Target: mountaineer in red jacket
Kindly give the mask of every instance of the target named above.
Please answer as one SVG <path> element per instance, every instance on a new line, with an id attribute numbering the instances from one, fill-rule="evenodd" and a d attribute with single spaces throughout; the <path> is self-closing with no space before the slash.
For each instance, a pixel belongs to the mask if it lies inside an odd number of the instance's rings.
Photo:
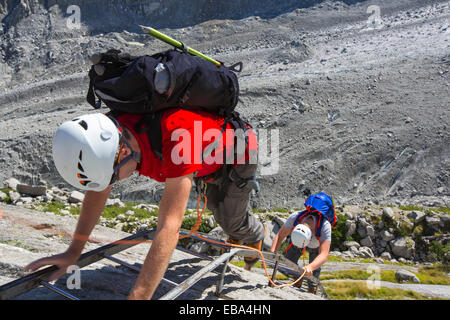
<path id="1" fill-rule="evenodd" d="M 207 207 L 212 211 L 217 222 L 229 236 L 229 242 L 245 245 L 261 249 L 264 232 L 264 225 L 247 210 L 250 194 L 255 182 L 257 142 L 255 134 L 246 123 L 246 147 L 242 153 L 236 152 L 235 129 L 228 122 L 226 132 L 221 132 L 225 120 L 217 115 L 197 110 L 186 110 L 175 108 L 163 112 L 161 118 L 162 154 L 158 157 L 152 150 L 147 134 L 135 132 L 135 125 L 144 116 L 136 114 L 122 114 L 115 119 L 111 115 L 97 114 L 84 115 L 64 123 L 58 128 L 53 141 L 53 155 L 56 167 L 63 178 L 72 185 L 86 191 L 75 234 L 82 237 L 75 237 L 67 250 L 63 253 L 34 261 L 25 268 L 35 270 L 45 265 L 55 265 L 59 267 L 49 280 L 54 280 L 65 274 L 68 266 L 76 264 L 86 242 L 101 214 L 112 187 L 115 182 L 129 177 L 134 171 L 165 184 L 158 215 L 157 232 L 134 287 L 129 295 L 129 299 L 151 299 L 166 270 L 179 238 L 179 231 L 187 205 L 193 181 L 206 183 Z M 246 258 L 246 268 L 248 271 L 259 258 Z M 226 163 L 219 160 L 226 158 Z"/>

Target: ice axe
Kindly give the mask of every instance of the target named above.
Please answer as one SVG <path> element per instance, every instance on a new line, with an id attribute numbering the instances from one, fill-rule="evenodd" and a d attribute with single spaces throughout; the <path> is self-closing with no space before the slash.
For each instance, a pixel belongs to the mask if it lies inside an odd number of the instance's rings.
<path id="1" fill-rule="evenodd" d="M 144 33 L 148 34 L 162 41 L 188 53 L 199 57 L 211 62 L 217 66 L 219 67 L 223 65 L 222 63 L 207 56 L 199 52 L 198 51 L 187 46 L 185 44 L 170 37 L 150 27 L 142 26 L 140 26 L 140 27 Z M 241 70 L 242 69 L 242 65 L 240 62 L 241 66 Z M 235 66 L 230 67 L 231 68 Z"/>

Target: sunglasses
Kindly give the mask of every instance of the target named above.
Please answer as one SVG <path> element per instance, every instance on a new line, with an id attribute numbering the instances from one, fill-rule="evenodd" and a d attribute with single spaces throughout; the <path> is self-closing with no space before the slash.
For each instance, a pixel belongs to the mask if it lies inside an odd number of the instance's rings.
<path id="1" fill-rule="evenodd" d="M 132 150 L 130 144 L 123 133 L 123 129 L 124 130 L 116 119 L 109 115 L 108 116 L 113 122 L 118 129 L 119 133 L 119 145 L 118 156 L 117 156 L 113 166 L 113 173 L 109 185 L 113 185 L 115 183 L 119 180 L 119 171 L 122 166 L 126 164 L 129 160 L 133 159 L 139 163 L 141 160 L 140 154 Z M 124 145 L 125 145 L 132 151 L 131 154 L 122 160 L 120 154 L 122 150 Z"/>

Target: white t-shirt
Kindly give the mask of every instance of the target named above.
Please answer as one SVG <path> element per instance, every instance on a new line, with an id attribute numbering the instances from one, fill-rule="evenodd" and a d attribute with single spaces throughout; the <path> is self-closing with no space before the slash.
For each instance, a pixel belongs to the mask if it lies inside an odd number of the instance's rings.
<path id="1" fill-rule="evenodd" d="M 328 241 L 332 242 L 331 241 L 331 236 L 332 230 L 330 222 L 327 220 L 325 220 L 322 227 L 320 235 L 321 242 Z M 294 212 L 294 213 L 290 215 L 284 225 L 284 227 L 288 229 L 288 230 L 292 230 L 294 222 L 297 217 L 299 213 L 300 212 Z M 315 231 L 313 230 L 312 232 L 313 234 L 311 239 L 307 247 L 313 249 L 314 249 L 318 248 L 320 244 L 318 240 L 314 235 Z M 311 217 L 314 219 L 313 224 L 316 225 L 316 217 L 312 215 Z M 305 221 L 304 219 L 303 222 Z"/>

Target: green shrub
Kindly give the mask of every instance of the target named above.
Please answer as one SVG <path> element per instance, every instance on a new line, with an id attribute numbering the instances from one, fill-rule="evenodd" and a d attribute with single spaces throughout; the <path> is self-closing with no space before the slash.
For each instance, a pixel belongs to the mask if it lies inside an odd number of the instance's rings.
<path id="1" fill-rule="evenodd" d="M 408 205 L 406 206 L 399 206 L 399 209 L 405 211 L 423 211 L 426 209 L 424 208 L 419 206 L 413 205 Z"/>
<path id="2" fill-rule="evenodd" d="M 197 217 L 186 217 L 188 218 L 184 218 L 181 227 L 182 229 L 191 230 L 192 228 L 195 224 L 197 220 Z M 206 219 L 202 219 L 202 222 L 199 227 L 198 231 L 202 233 L 208 233 L 213 229 L 206 223 L 207 221 Z"/>
<path id="3" fill-rule="evenodd" d="M 441 261 L 443 260 L 446 253 L 450 251 L 450 243 L 448 243 L 444 245 L 434 240 L 435 241 L 431 241 L 429 248 L 430 253 L 432 254 L 433 260 L 437 261 Z"/>
<path id="4" fill-rule="evenodd" d="M 331 248 L 332 250 L 338 248 L 340 248 L 343 243 L 348 240 L 346 236 L 348 229 L 346 225 L 346 221 L 348 220 L 348 217 L 342 214 L 337 214 L 337 218 L 338 220 L 336 224 L 335 223 L 335 228 L 332 232 L 332 237 Z"/>
<path id="5" fill-rule="evenodd" d="M 8 204 L 11 204 L 11 199 L 9 195 L 9 192 L 14 190 L 10 189 L 12 188 L 4 187 L 6 188 L 1 188 L 0 191 L 6 194 L 6 196 L 4 200 L 2 201 Z"/>

